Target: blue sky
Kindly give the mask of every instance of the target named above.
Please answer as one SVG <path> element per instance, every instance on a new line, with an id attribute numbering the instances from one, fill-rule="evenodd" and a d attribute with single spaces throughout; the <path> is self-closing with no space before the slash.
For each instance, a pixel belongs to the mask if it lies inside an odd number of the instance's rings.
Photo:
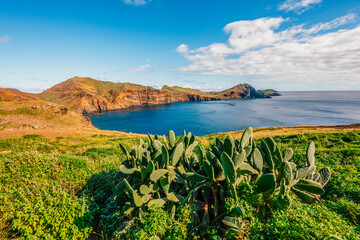
<path id="1" fill-rule="evenodd" d="M 115 82 L 129 82 L 158 87 L 165 84 L 196 88 L 203 90 L 218 90 L 231 87 L 237 84 L 247 82 L 259 89 L 270 88 L 281 90 L 331 90 L 338 89 L 349 90 L 360 89 L 360 0 L 284 0 L 280 1 L 260 0 L 255 1 L 229 0 L 91 0 L 84 1 L 79 0 L 0 0 L 0 87 L 13 87 L 28 91 L 37 92 L 74 76 L 84 76 Z"/>

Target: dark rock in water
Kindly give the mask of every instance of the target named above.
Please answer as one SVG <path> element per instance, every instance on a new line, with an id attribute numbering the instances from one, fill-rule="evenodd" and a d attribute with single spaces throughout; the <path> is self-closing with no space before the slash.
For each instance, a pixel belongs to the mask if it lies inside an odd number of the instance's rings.
<path id="1" fill-rule="evenodd" d="M 277 91 L 273 89 L 266 89 L 264 90 L 258 90 L 257 92 L 262 95 L 266 98 L 271 98 L 273 96 L 281 96 L 281 94 Z"/>

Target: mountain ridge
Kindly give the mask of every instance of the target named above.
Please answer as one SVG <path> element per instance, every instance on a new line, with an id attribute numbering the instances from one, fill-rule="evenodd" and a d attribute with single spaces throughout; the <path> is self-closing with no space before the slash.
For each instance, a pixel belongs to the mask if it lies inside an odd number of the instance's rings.
<path id="1" fill-rule="evenodd" d="M 11 88 L 0 88 L 0 101 L 12 102 L 29 101 L 43 101 L 43 100 L 33 94 L 24 92 L 17 89 Z"/>
<path id="2" fill-rule="evenodd" d="M 273 90 L 269 92 L 262 91 L 258 91 L 249 84 L 239 84 L 229 89 L 221 91 L 203 92 L 197 89 L 185 88 L 177 86 L 170 86 L 164 85 L 160 90 L 149 86 L 144 86 L 127 82 L 121 83 L 116 83 L 108 81 L 102 81 L 86 77 L 80 77 L 76 76 L 55 85 L 39 94 L 34 94 L 26 93 L 20 94 L 25 97 L 41 100 L 63 105 L 70 109 L 83 114 L 108 111 L 127 108 L 134 106 L 141 106 L 163 104 L 178 102 L 201 101 L 224 100 L 231 99 L 254 98 L 270 98 L 274 93 L 279 94 Z"/>

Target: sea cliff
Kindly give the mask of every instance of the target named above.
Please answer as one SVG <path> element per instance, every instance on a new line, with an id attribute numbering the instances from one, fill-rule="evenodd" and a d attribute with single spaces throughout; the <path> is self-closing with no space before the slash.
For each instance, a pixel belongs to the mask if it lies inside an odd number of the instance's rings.
<path id="1" fill-rule="evenodd" d="M 194 89 L 178 87 L 170 87 L 165 85 L 161 90 L 152 87 L 139 85 L 130 83 L 117 83 L 100 81 L 90 78 L 74 77 L 52 87 L 37 95 L 38 98 L 51 102 L 61 104 L 75 111 L 83 113 L 100 112 L 127 108 L 134 106 L 142 106 L 173 103 L 176 102 L 199 101 L 205 101 L 250 98 L 269 98 L 272 96 L 264 91 L 258 91 L 249 84 L 239 84 L 232 88 L 218 92 L 204 92 Z"/>

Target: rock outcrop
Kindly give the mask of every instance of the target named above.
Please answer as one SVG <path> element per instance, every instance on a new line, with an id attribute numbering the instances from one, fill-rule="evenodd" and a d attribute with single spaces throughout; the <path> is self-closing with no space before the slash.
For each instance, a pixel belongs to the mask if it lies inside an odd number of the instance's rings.
<path id="1" fill-rule="evenodd" d="M 268 97 L 277 96 L 281 96 L 281 94 L 277 91 L 273 89 L 266 89 L 264 90 L 258 90 L 257 92 L 260 94 L 262 94 Z"/>
<path id="2" fill-rule="evenodd" d="M 176 102 L 220 100 L 229 99 L 252 98 L 262 98 L 269 97 L 264 94 L 257 92 L 250 84 L 240 84 L 230 89 L 219 92 L 212 92 L 208 93 L 193 89 L 186 88 L 165 86 L 160 90 L 151 87 L 138 85 L 129 83 L 117 83 L 100 81 L 89 78 L 75 77 L 56 85 L 38 95 L 38 97 L 47 101 L 63 104 L 69 108 L 82 113 L 100 112 L 126 108 L 134 106 L 142 106 L 173 103 Z"/>
<path id="3" fill-rule="evenodd" d="M 212 92 L 210 93 L 214 94 L 222 99 L 233 99 L 252 98 L 267 98 L 269 97 L 265 95 L 258 92 L 255 88 L 248 84 L 240 84 L 235 86 L 232 88 L 228 89 L 224 91 L 218 92 Z"/>

